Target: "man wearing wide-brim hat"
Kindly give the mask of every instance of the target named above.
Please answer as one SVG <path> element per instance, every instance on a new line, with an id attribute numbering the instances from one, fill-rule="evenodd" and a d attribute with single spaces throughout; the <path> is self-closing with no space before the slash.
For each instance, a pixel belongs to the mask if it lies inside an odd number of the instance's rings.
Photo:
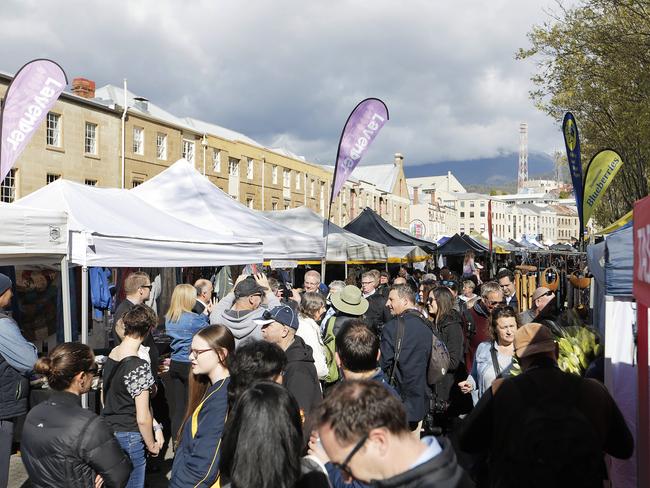
<path id="1" fill-rule="evenodd" d="M 460 437 L 460 449 L 467 452 L 488 452 L 490 486 L 509 487 L 536 486 L 578 486 L 600 488 L 607 476 L 603 459 L 603 453 L 625 460 L 633 454 L 633 439 L 621 412 L 603 384 L 597 381 L 562 372 L 557 366 L 558 348 L 553 334 L 547 325 L 529 322 L 515 332 L 514 347 L 522 371 L 520 375 L 504 379 L 496 379 L 466 419 Z"/>
<path id="2" fill-rule="evenodd" d="M 330 298 L 332 305 L 336 310 L 335 317 L 337 318 L 333 330 L 336 336 L 344 323 L 351 319 L 362 317 L 367 312 L 369 305 L 368 299 L 363 298 L 361 290 L 357 287 L 353 285 L 347 285 L 339 292 L 332 294 Z"/>

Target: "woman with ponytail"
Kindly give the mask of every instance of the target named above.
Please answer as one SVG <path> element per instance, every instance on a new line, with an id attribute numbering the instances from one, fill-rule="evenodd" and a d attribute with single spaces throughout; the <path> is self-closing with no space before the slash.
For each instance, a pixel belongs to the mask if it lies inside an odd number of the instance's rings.
<path id="1" fill-rule="evenodd" d="M 88 410 L 81 407 L 80 395 L 89 392 L 96 368 L 94 355 L 88 346 L 78 343 L 64 343 L 54 348 L 48 357 L 39 358 L 33 370 L 45 375 L 52 391 L 49 399 L 35 406 L 26 417 L 21 440 L 21 455 L 30 479 L 31 485 L 36 488 L 45 487 L 93 488 L 101 485 L 108 488 L 125 487 L 131 471 L 131 461 L 123 451 L 103 418 Z"/>
<path id="2" fill-rule="evenodd" d="M 228 387 L 230 376 L 226 363 L 228 356 L 235 352 L 235 340 L 229 329 L 222 325 L 212 325 L 202 329 L 194 335 L 190 346 L 189 359 L 191 363 L 191 372 L 189 376 L 189 394 L 184 421 L 178 435 L 178 446 L 175 453 L 170 484 L 170 488 L 193 487 L 200 488 L 213 486 L 219 477 L 220 444 L 228 410 Z"/>

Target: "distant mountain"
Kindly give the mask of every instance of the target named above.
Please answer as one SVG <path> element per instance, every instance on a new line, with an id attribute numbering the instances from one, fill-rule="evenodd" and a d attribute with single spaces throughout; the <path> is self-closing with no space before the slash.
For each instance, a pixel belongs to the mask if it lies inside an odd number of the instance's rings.
<path id="1" fill-rule="evenodd" d="M 510 153 L 491 158 L 483 158 L 470 160 L 450 161 L 417 165 L 405 165 L 404 170 L 407 178 L 441 175 L 451 171 L 462 184 L 479 184 L 497 187 L 508 184 L 517 180 L 518 166 L 518 153 Z M 543 153 L 529 153 L 528 163 L 529 178 L 543 174 L 552 174 L 554 170 L 554 161 L 550 155 Z"/>

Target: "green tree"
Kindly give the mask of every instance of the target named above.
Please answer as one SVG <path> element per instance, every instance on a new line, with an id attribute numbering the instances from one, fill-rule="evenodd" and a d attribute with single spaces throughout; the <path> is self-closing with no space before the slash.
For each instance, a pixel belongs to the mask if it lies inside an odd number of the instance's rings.
<path id="1" fill-rule="evenodd" d="M 572 110 L 577 120 L 581 138 L 583 170 L 592 156 L 601 149 L 608 147 L 617 151 L 623 159 L 624 166 L 602 198 L 595 212 L 596 222 L 605 226 L 632 209 L 634 201 L 647 195 L 650 157 L 650 59 L 650 0 L 584 0 L 578 7 L 566 8 L 559 4 L 559 11 L 550 15 L 550 20 L 540 26 L 534 26 L 528 36 L 532 46 L 517 52 L 518 59 L 534 58 L 537 64 L 537 74 L 532 78 L 535 88 L 530 95 L 538 107 L 561 123 L 565 111 Z"/>

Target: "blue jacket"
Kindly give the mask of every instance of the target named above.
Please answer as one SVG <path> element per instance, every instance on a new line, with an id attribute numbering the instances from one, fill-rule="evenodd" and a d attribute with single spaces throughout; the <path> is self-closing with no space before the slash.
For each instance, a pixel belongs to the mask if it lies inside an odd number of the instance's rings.
<path id="1" fill-rule="evenodd" d="M 183 488 L 187 487 L 200 488 L 212 487 L 219 475 L 220 445 L 228 410 L 228 399 L 227 392 L 230 379 L 226 378 L 210 386 L 206 392 L 205 399 L 198 405 L 193 414 L 184 425 L 181 441 L 176 451 L 172 468 L 172 475 L 169 488 Z"/>
<path id="2" fill-rule="evenodd" d="M 189 357 L 191 342 L 194 335 L 199 331 L 208 325 L 208 317 L 203 314 L 196 314 L 192 312 L 183 312 L 177 323 L 166 319 L 166 332 L 171 338 L 171 359 L 177 362 L 190 363 Z"/>
<path id="3" fill-rule="evenodd" d="M 22 415 L 27 412 L 27 400 L 29 393 L 29 380 L 28 375 L 32 370 L 37 358 L 37 351 L 35 346 L 23 337 L 15 321 L 0 310 L 0 419 L 8 419 Z"/>
<path id="4" fill-rule="evenodd" d="M 432 349 L 433 332 L 418 312 L 414 310 L 409 310 L 399 315 L 405 322 L 405 331 L 398 363 L 395 369 L 396 388 L 405 405 L 408 422 L 418 422 L 423 419 L 428 410 L 431 391 L 427 383 L 427 368 Z M 384 325 L 382 332 L 380 347 L 381 352 L 380 365 L 386 376 L 390 377 L 396 353 L 396 344 L 398 325 L 398 316 Z"/>

